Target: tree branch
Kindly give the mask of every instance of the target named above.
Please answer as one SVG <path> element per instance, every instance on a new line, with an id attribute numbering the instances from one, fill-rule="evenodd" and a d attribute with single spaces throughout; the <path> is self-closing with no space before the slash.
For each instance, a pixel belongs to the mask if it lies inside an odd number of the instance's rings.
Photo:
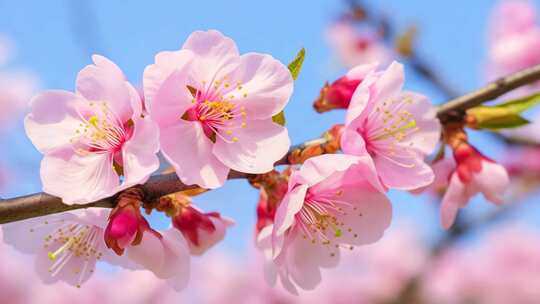
<path id="1" fill-rule="evenodd" d="M 443 124 L 451 114 L 456 113 L 462 113 L 466 110 L 495 99 L 517 88 L 540 80 L 540 65 L 536 65 L 499 79 L 477 90 L 451 100 L 441 105 L 436 113 Z"/>
<path id="2" fill-rule="evenodd" d="M 87 204 L 77 205 L 64 205 L 60 198 L 43 193 L 29 195 L 0 201 L 0 224 L 7 223 L 50 214 L 91 207 L 98 207 L 113 208 L 115 196 Z M 494 99 L 518 87 L 540 80 L 540 64 L 500 79 L 480 89 L 449 101 L 438 108 L 437 115 L 443 124 L 452 115 Z M 174 173 L 153 176 L 142 186 L 149 200 L 155 199 L 167 194 L 194 188 L 197 186 L 183 184 Z M 303 152 L 309 150 L 317 151 L 316 154 L 331 153 L 332 149 L 328 149 L 324 146 L 331 143 L 330 139 L 324 137 L 292 147 L 289 151 L 276 165 L 280 165 L 296 163 L 295 159 L 301 159 L 306 157 Z M 253 175 L 234 171 L 230 172 L 228 179 L 239 179 L 248 178 Z M 316 147 L 318 149 L 310 149 Z"/>
<path id="3" fill-rule="evenodd" d="M 36 217 L 73 210 L 94 207 L 113 208 L 116 196 L 117 195 L 91 203 L 70 205 L 63 204 L 60 198 L 43 192 L 9 199 L 0 199 L 0 224 L 23 220 Z M 197 188 L 197 185 L 187 185 L 181 182 L 175 173 L 152 175 L 147 182 L 141 186 L 145 192 L 145 196 L 149 201 L 171 193 Z M 315 139 L 292 147 L 289 151 L 283 158 L 276 162 L 276 165 L 282 165 L 291 164 L 297 156 L 301 154 L 308 148 L 315 146 L 320 146 L 324 148 L 320 152 L 325 153 L 324 145 L 328 143 L 330 139 L 324 138 Z M 245 179 L 255 175 L 235 171 L 231 171 L 227 179 Z"/>

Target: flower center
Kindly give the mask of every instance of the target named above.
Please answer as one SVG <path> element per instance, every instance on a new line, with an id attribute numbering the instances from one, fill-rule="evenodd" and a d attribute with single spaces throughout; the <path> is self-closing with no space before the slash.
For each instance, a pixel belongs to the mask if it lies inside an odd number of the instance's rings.
<path id="1" fill-rule="evenodd" d="M 377 105 L 375 109 L 370 115 L 364 127 L 358 130 L 366 140 L 367 151 L 371 153 L 376 153 L 383 149 L 391 155 L 395 154 L 397 149 L 404 149 L 402 142 L 419 130 L 415 117 L 405 108 L 409 105 L 413 103 L 413 99 L 409 96 L 405 96 L 397 99 L 385 101 L 381 105 Z M 407 144 L 412 147 L 415 144 L 411 141 Z"/>
<path id="2" fill-rule="evenodd" d="M 113 111 L 110 110 L 106 102 L 90 102 L 90 109 L 79 113 L 81 122 L 75 131 L 75 135 L 70 141 L 76 153 L 82 156 L 85 156 L 91 153 L 107 153 L 111 155 L 115 163 L 115 169 L 120 168 L 122 163 L 121 152 L 123 145 L 132 135 L 134 125 L 131 119 L 126 122 L 122 122 Z"/>
<path id="3" fill-rule="evenodd" d="M 197 87 L 187 86 L 193 96 L 192 103 L 194 105 L 183 114 L 182 119 L 193 121 L 198 121 L 202 124 L 205 134 L 214 142 L 217 136 L 229 143 L 238 141 L 238 138 L 234 135 L 234 131 L 239 128 L 246 128 L 247 113 L 244 106 L 234 98 L 242 96 L 246 99 L 247 93 L 240 82 L 236 82 L 235 87 L 224 77 L 223 79 L 214 81 L 209 85 L 204 81 Z"/>
<path id="4" fill-rule="evenodd" d="M 357 207 L 337 198 L 342 195 L 342 191 L 336 191 L 332 196 L 322 195 L 312 195 L 308 192 L 302 208 L 295 216 L 296 222 L 302 233 L 304 239 L 310 239 L 312 244 L 319 244 L 328 246 L 332 249 L 332 243 L 336 249 L 342 247 L 352 250 L 353 246 L 340 244 L 339 239 L 345 235 L 349 235 L 354 238 L 358 238 L 358 233 L 351 227 L 347 227 L 342 218 L 357 211 Z M 331 256 L 336 255 L 332 251 Z"/>
<path id="5" fill-rule="evenodd" d="M 51 222 L 45 221 L 44 224 L 30 229 L 30 233 L 35 233 L 35 230 L 42 228 L 49 225 L 54 225 L 60 223 L 60 225 L 45 236 L 43 246 L 48 251 L 47 255 L 52 264 L 50 266 L 48 271 L 53 277 L 59 275 L 61 271 L 68 272 L 72 271 L 73 275 L 78 275 L 78 282 L 77 287 L 80 287 L 82 282 L 88 274 L 94 271 L 94 267 L 97 260 L 101 259 L 102 255 L 100 251 L 100 238 L 103 234 L 102 229 L 95 226 L 87 225 L 79 223 L 67 223 L 62 220 L 59 222 Z M 65 267 L 73 267 L 71 270 Z"/>

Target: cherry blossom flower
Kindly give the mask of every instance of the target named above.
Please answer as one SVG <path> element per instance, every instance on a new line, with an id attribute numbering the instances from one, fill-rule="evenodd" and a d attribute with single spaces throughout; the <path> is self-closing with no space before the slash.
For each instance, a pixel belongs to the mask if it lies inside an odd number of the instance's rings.
<path id="1" fill-rule="evenodd" d="M 2 226 L 4 241 L 19 250 L 25 253 L 36 255 L 35 266 L 36 271 L 41 280 L 47 284 L 63 281 L 73 286 L 79 287 L 93 275 L 97 262 L 104 261 L 114 265 L 119 265 L 130 269 L 142 267 L 153 272 L 156 277 L 166 280 L 174 288 L 180 290 L 186 285 L 189 277 L 189 253 L 187 245 L 182 236 L 172 229 L 167 230 L 160 233 L 144 233 L 140 244 L 127 248 L 127 255 L 121 257 L 116 255 L 114 251 L 107 249 L 104 238 L 108 214 L 107 210 L 98 208 L 85 209 L 6 224 Z"/>
<path id="2" fill-rule="evenodd" d="M 341 140 L 341 146 L 344 153 L 354 155 L 366 155 L 371 157 L 377 172 L 385 187 L 403 190 L 413 190 L 428 185 L 434 181 L 434 175 L 430 167 L 424 162 L 424 158 L 434 150 L 440 138 L 440 124 L 436 117 L 435 111 L 427 97 L 414 93 L 401 91 L 404 81 L 404 73 L 402 64 L 394 62 L 385 71 L 370 73 L 359 86 L 353 96 L 347 113 L 345 127 Z"/>
<path id="3" fill-rule="evenodd" d="M 338 21 L 331 26 L 326 34 L 328 43 L 334 50 L 340 61 L 345 67 L 350 68 L 363 64 L 370 64 L 377 61 L 383 65 L 389 64 L 395 55 L 390 49 L 384 45 L 379 36 L 374 30 L 370 29 L 357 30 L 352 23 L 345 21 Z"/>
<path id="4" fill-rule="evenodd" d="M 473 147 L 467 144 L 462 144 L 454 150 L 454 158 L 456 162 L 455 168 L 449 176 L 449 184 L 441 203 L 441 220 L 443 227 L 447 229 L 452 226 L 457 215 L 458 209 L 466 206 L 471 198 L 478 193 L 482 193 L 485 198 L 494 204 L 499 205 L 503 203 L 503 196 L 509 185 L 509 179 L 508 174 L 505 168 L 484 156 Z"/>
<path id="5" fill-rule="evenodd" d="M 490 81 L 540 63 L 540 54 L 536 51 L 540 46 L 540 27 L 536 9 L 533 2 L 528 0 L 502 0 L 496 7 L 490 19 L 488 53 L 486 77 Z M 532 123 L 519 128 L 503 130 L 503 134 L 511 137 L 540 143 L 540 132 L 538 132 L 540 125 L 540 112 L 533 110 L 530 115 Z M 508 98 L 515 97 L 523 97 L 540 91 L 540 84 L 538 82 L 522 87 L 508 94 Z"/>
<path id="6" fill-rule="evenodd" d="M 183 208 L 178 215 L 173 218 L 173 226 L 181 232 L 188 242 L 190 253 L 194 255 L 201 255 L 214 245 L 223 239 L 225 236 L 226 229 L 234 224 L 232 220 L 221 216 L 219 213 L 215 212 L 205 213 L 193 206 Z"/>
<path id="7" fill-rule="evenodd" d="M 105 57 L 93 55 L 94 65 L 90 65 L 81 70 L 76 81 L 76 93 L 58 90 L 46 91 L 36 96 L 32 101 L 32 110 L 25 120 L 26 131 L 35 146 L 44 156 L 41 165 L 41 177 L 44 191 L 62 198 L 64 203 L 69 204 L 85 203 L 110 196 L 122 190 L 145 181 L 160 166 L 156 154 L 159 150 L 158 127 L 146 117 L 141 116 L 141 102 L 138 93 L 126 80 L 120 69 Z"/>
<path id="8" fill-rule="evenodd" d="M 328 111 L 334 109 L 348 109 L 352 97 L 356 89 L 368 73 L 369 73 L 376 69 L 377 64 L 367 64 L 365 65 L 360 65 L 352 69 L 344 76 L 338 79 L 329 85 L 327 83 L 321 90 L 320 95 L 314 104 L 314 107 L 319 113 Z"/>
<path id="9" fill-rule="evenodd" d="M 540 63 L 540 55 L 534 51 L 540 47 L 540 28 L 535 8 L 532 2 L 527 0 L 504 0 L 499 3 L 491 17 L 489 33 L 488 76 L 489 79 L 494 79 L 523 69 Z"/>
<path id="10" fill-rule="evenodd" d="M 212 30 L 207 32 L 194 32 L 184 44 L 182 50 L 171 52 L 161 52 L 156 57 L 155 64 L 148 66 L 144 74 L 144 87 L 146 103 L 151 116 L 159 125 L 161 148 L 165 157 L 174 167 L 180 179 L 186 184 L 197 184 L 205 188 L 216 188 L 224 183 L 230 169 L 248 173 L 264 173 L 273 169 L 273 164 L 287 152 L 290 142 L 286 129 L 272 121 L 272 116 L 278 114 L 287 104 L 293 88 L 293 80 L 287 68 L 269 55 L 254 53 L 240 55 L 234 41 L 218 32 Z"/>
<path id="11" fill-rule="evenodd" d="M 452 248 L 443 253 L 441 257 L 434 261 L 421 283 L 422 298 L 428 303 L 439 303 L 443 304 L 460 303 L 492 303 L 496 304 L 511 303 L 536 303 L 540 295 L 540 290 L 536 287 L 540 282 L 540 240 L 536 231 L 524 226 L 506 225 L 489 232 L 487 236 L 476 239 L 476 242 L 465 247 L 458 247 Z"/>
<path id="12" fill-rule="evenodd" d="M 258 244 L 270 261 L 267 268 L 267 278 L 273 286 L 278 276 L 283 286 L 292 293 L 297 293 L 297 287 L 308 290 L 313 289 L 321 280 L 320 268 L 334 267 L 338 264 L 341 247 L 350 250 L 355 246 L 372 243 L 381 238 L 385 229 L 389 226 L 392 212 L 390 203 L 384 195 L 378 191 L 382 188 L 367 157 L 356 157 L 336 154 L 318 156 L 307 160 L 299 171 L 293 172 L 290 178 L 288 191 L 277 210 L 274 224 L 264 228 L 258 235 Z"/>

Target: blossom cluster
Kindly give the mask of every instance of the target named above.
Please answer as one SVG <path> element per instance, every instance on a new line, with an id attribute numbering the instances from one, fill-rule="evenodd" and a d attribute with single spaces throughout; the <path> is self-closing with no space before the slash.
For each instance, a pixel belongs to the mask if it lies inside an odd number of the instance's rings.
<path id="1" fill-rule="evenodd" d="M 99 55 L 92 56 L 93 63 L 83 68 L 77 76 L 74 91 L 48 90 L 34 97 L 24 122 L 26 133 L 42 157 L 40 172 L 44 192 L 59 197 L 66 205 L 79 205 L 107 199 L 114 202 L 114 209 L 91 208 L 30 219 L 2 226 L 4 242 L 24 252 L 34 254 L 36 273 L 45 284 L 61 282 L 80 287 L 93 276 L 98 262 L 103 261 L 130 270 L 148 270 L 178 291 L 188 286 L 190 277 L 200 279 L 200 273 L 191 273 L 191 258 L 205 253 L 224 238 L 233 220 L 216 212 L 207 212 L 192 204 L 192 195 L 223 186 L 230 175 L 242 174 L 261 192 L 257 207 L 256 244 L 261 256 L 260 271 L 271 286 L 278 284 L 289 294 L 268 293 L 286 302 L 303 290 L 312 290 L 321 284 L 324 270 L 352 262 L 351 256 L 371 261 L 369 256 L 356 256 L 356 251 L 380 240 L 391 224 L 393 210 L 388 191 L 431 192 L 441 195 L 440 215 L 443 228 L 452 229 L 460 210 L 478 193 L 491 202 L 501 206 L 510 183 L 507 169 L 485 155 L 470 142 L 465 127 L 473 127 L 479 118 L 467 112 L 460 119 L 443 121 L 428 97 L 405 89 L 405 69 L 403 64 L 390 59 L 395 55 L 372 35 L 361 37 L 347 20 L 340 20 L 329 33 L 349 71 L 333 82 L 325 84 L 313 106 L 319 112 L 346 109 L 344 121 L 326 133 L 325 145 L 332 139 L 333 148 L 324 150 L 318 143 L 292 149 L 287 129 L 279 119 L 292 96 L 296 72 L 268 54 L 253 53 L 241 54 L 233 40 L 214 30 L 193 32 L 179 50 L 159 52 L 142 74 L 142 91 L 128 82 L 121 69 L 109 59 Z M 492 60 L 503 68 L 513 69 L 514 60 L 498 44 L 506 44 L 518 35 L 537 37 L 529 18 L 494 31 Z M 169 164 L 179 180 L 192 191 L 174 192 L 149 200 L 144 185 L 161 166 L 160 160 Z M 417 273 L 426 256 L 423 252 L 412 256 L 418 267 L 393 269 L 388 272 L 399 279 L 389 283 L 380 278 L 372 279 L 381 289 L 363 291 L 380 301 L 388 301 L 381 294 L 399 294 L 400 283 Z M 164 213 L 170 220 L 170 226 L 162 230 L 154 229 L 141 210 Z M 521 6 L 510 6 L 499 14 L 519 14 Z M 428 297 L 439 296 L 427 286 L 425 291 Z M 285 163 L 290 166 L 281 171 L 274 168 Z"/>

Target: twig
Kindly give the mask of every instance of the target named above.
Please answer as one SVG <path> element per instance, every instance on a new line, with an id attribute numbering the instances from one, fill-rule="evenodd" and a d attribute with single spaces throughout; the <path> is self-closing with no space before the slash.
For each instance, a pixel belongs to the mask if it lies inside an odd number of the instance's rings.
<path id="1" fill-rule="evenodd" d="M 86 204 L 67 205 L 62 203 L 61 198 L 44 193 L 37 193 L 35 194 L 7 199 L 0 199 L 0 224 L 23 220 L 25 219 L 73 210 L 94 207 L 113 208 L 116 195 L 99 201 Z M 181 182 L 175 173 L 153 175 L 142 187 L 146 195 L 145 196 L 149 201 L 171 193 L 197 188 L 197 185 L 187 185 Z M 300 154 L 307 149 L 314 146 L 324 146 L 329 140 L 321 137 L 320 139 L 309 141 L 292 147 L 286 155 L 275 164 L 280 165 L 290 164 L 293 157 Z M 231 171 L 227 179 L 246 179 L 254 175 L 233 171 Z M 317 150 L 321 153 L 327 153 L 325 148 Z"/>
<path id="2" fill-rule="evenodd" d="M 438 117 L 443 123 L 451 113 L 460 112 L 465 110 L 495 99 L 517 88 L 540 80 L 540 65 L 536 65 L 502 78 L 483 87 L 477 90 L 449 101 L 441 105 L 438 110 Z"/>

